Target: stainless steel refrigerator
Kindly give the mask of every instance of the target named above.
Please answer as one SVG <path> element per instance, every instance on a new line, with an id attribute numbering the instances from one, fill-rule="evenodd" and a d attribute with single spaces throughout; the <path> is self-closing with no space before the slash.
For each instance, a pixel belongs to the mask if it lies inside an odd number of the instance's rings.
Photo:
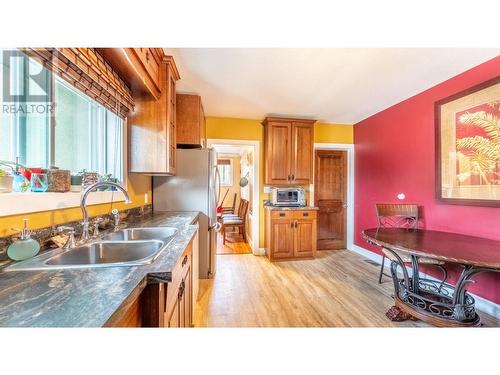
<path id="1" fill-rule="evenodd" d="M 204 279 L 214 277 L 216 270 L 216 232 L 220 229 L 220 225 L 217 221 L 216 209 L 220 191 L 220 180 L 216 163 L 216 152 L 212 149 L 178 149 L 176 156 L 176 176 L 168 177 L 153 177 L 153 211 L 200 211 L 199 224 L 199 277 Z"/>

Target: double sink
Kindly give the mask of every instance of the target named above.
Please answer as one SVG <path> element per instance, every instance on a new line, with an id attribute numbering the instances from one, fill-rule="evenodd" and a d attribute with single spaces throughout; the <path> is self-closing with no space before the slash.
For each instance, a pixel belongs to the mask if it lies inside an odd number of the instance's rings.
<path id="1" fill-rule="evenodd" d="M 101 239 L 66 250 L 58 249 L 12 265 L 6 268 L 5 271 L 55 270 L 60 269 L 129 266 L 136 266 L 152 263 L 168 245 L 179 231 L 175 227 L 150 227 L 148 228 L 130 228 L 124 229 L 104 235 Z"/>

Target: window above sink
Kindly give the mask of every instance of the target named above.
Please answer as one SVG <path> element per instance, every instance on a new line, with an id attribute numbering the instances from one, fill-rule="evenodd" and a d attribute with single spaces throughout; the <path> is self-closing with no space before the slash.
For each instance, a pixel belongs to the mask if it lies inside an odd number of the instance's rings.
<path id="1" fill-rule="evenodd" d="M 124 183 L 124 120 L 58 76 L 52 73 L 35 60 L 16 50 L 0 50 L 0 88 L 2 107 L 0 113 L 0 160 L 15 160 L 19 156 L 19 162 L 29 168 L 47 168 L 54 165 L 62 169 L 69 169 L 74 175 L 84 169 L 104 175 L 109 175 Z M 40 96 L 48 99 L 32 100 Z"/>

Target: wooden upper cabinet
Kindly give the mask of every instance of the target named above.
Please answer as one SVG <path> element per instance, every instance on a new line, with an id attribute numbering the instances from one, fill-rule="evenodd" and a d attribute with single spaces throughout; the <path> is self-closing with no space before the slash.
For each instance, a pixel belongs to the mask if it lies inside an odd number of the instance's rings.
<path id="1" fill-rule="evenodd" d="M 314 120 L 309 120 L 278 118 L 266 118 L 263 123 L 264 127 L 265 149 L 265 184 L 272 185 L 288 185 L 293 184 L 298 185 L 311 183 L 313 174 L 313 162 Z"/>
<path id="2" fill-rule="evenodd" d="M 281 185 L 290 183 L 291 157 L 291 123 L 277 122 L 270 121 L 265 123 L 265 183 L 268 184 Z"/>
<path id="3" fill-rule="evenodd" d="M 304 123 L 298 122 L 292 122 L 292 148 L 291 183 L 296 184 L 308 184 L 312 183 L 313 171 L 314 126 L 309 122 Z"/>
<path id="4" fill-rule="evenodd" d="M 177 143 L 179 146 L 198 147 L 205 147 L 206 143 L 206 127 L 204 111 L 200 96 L 189 94 L 176 94 L 177 108 Z"/>
<path id="5" fill-rule="evenodd" d="M 128 119 L 129 139 L 129 171 L 133 173 L 141 173 L 151 175 L 174 175 L 176 171 L 175 153 L 176 147 L 176 82 L 179 76 L 174 60 L 171 56 L 164 56 L 159 67 L 159 75 L 161 90 L 160 96 L 157 100 L 141 93 L 134 96 L 135 102 L 135 107 Z"/>
<path id="6" fill-rule="evenodd" d="M 167 159 L 168 157 L 167 166 L 167 173 L 173 176 L 176 172 L 176 162 L 177 124 L 176 81 L 180 78 L 173 58 L 170 56 L 165 57 L 166 71 L 166 78 L 162 85 L 169 91 L 161 95 L 167 103 L 166 124 L 167 122 Z"/>
<path id="7" fill-rule="evenodd" d="M 155 99 L 159 99 L 162 91 L 161 76 L 161 67 L 164 56 L 162 48 L 97 48 L 98 51 L 120 76 L 124 80 L 128 83 L 133 93 L 149 96 Z"/>
<path id="8" fill-rule="evenodd" d="M 159 54 L 156 49 L 152 48 L 132 48 L 133 52 L 137 57 L 145 72 L 147 76 L 143 76 L 143 80 L 150 80 L 152 85 L 155 86 L 155 90 L 161 91 L 160 74 L 160 67 L 162 60 L 163 54 Z"/>

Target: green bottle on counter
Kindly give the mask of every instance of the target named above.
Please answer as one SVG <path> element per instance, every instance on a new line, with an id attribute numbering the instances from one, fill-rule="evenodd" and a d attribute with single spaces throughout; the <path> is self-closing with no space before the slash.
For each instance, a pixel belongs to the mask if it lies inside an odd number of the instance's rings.
<path id="1" fill-rule="evenodd" d="M 31 231 L 27 227 L 27 223 L 28 219 L 24 219 L 24 224 L 23 228 L 21 232 L 21 237 L 10 245 L 7 250 L 7 254 L 10 259 L 17 261 L 24 260 L 33 257 L 38 254 L 40 248 L 40 244 L 36 240 L 32 239 L 30 235 Z"/>

